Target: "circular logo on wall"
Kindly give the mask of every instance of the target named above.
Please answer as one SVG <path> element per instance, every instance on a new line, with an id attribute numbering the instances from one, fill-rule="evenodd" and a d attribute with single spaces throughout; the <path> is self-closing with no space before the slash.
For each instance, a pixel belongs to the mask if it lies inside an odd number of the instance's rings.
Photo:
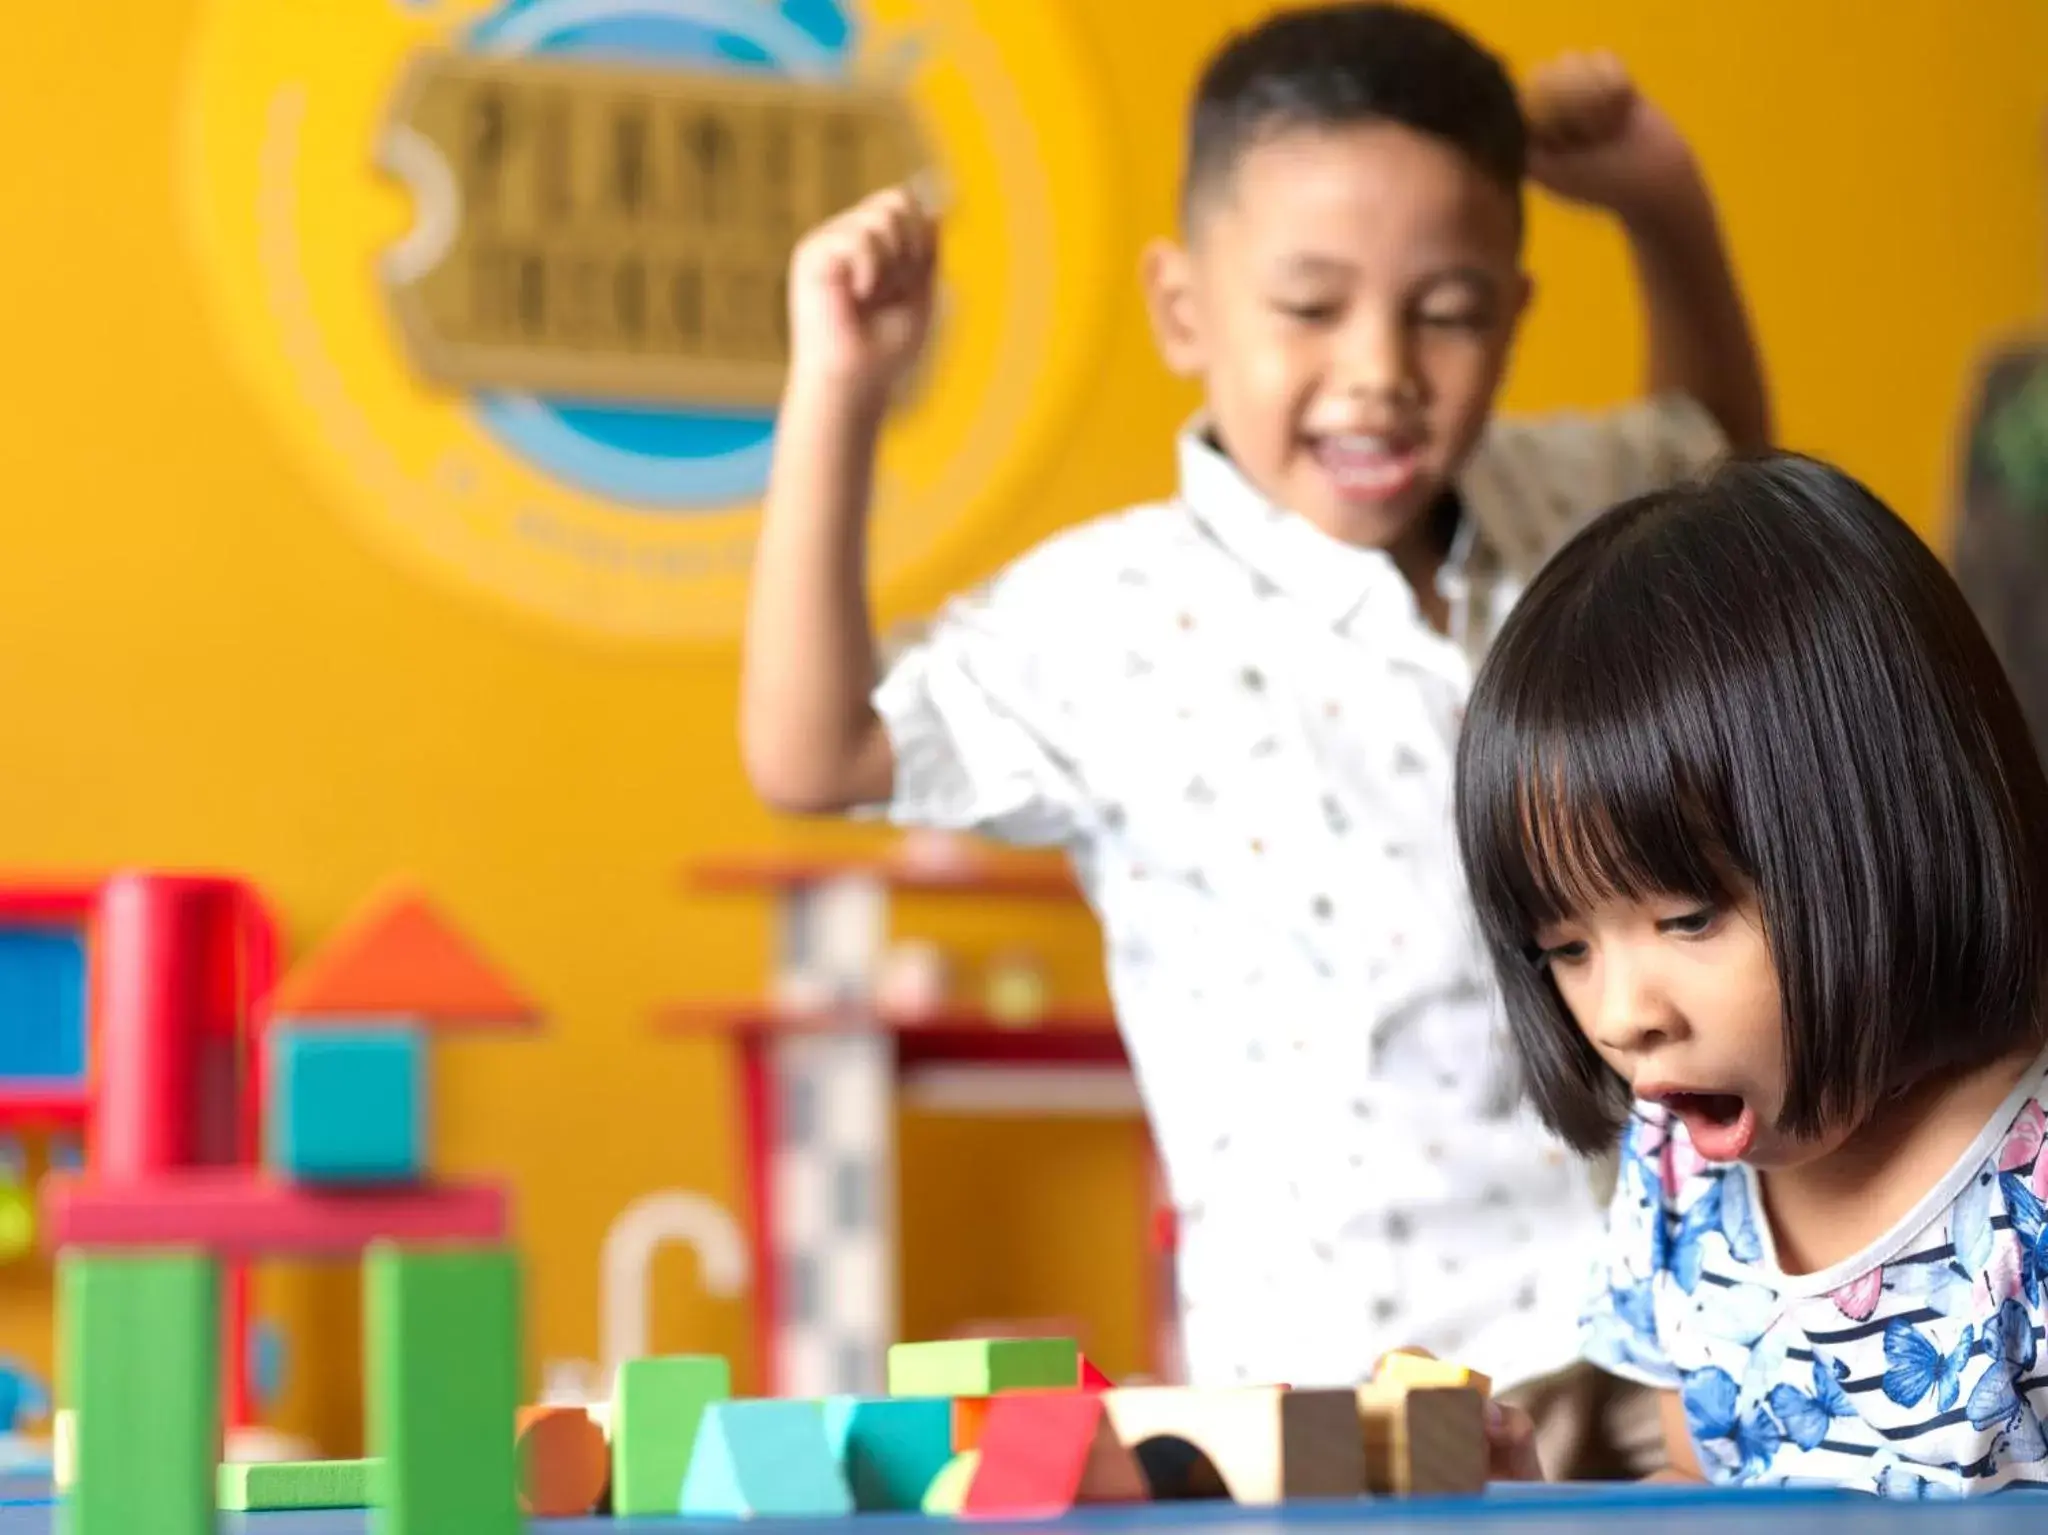
<path id="1" fill-rule="evenodd" d="M 1025 495 L 1081 393 L 1102 327 L 1109 198 L 1097 88 L 1061 6 L 1042 0 L 642 0 L 360 0 L 338 7 L 213 0 L 194 43 L 181 145 L 183 203 L 211 303 L 238 367 L 325 490 L 386 549 L 419 568 L 589 634 L 653 640 L 719 639 L 737 632 L 787 349 L 783 284 L 790 248 L 805 229 L 875 188 L 921 174 L 945 189 L 948 270 L 968 278 L 945 312 L 922 383 L 885 441 L 870 542 L 874 576 L 886 584 Z"/>

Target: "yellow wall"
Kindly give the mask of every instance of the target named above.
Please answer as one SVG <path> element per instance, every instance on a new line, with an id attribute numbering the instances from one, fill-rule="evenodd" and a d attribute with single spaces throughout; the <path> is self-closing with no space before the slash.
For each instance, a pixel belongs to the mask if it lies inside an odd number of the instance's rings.
<path id="1" fill-rule="evenodd" d="M 168 140 L 193 0 L 21 10 L 0 68 L 0 292 L 8 318 L 0 414 L 0 865 L 68 869 L 134 862 L 239 868 L 275 894 L 297 944 L 315 939 L 390 871 L 413 872 L 557 1014 L 541 1041 L 461 1044 L 442 1055 L 438 1143 L 450 1170 L 510 1173 L 521 1191 L 535 1358 L 596 1353 L 596 1240 L 626 1200 L 657 1186 L 698 1189 L 737 1206 L 724 1062 L 716 1046 L 655 1041 L 646 1020 L 659 998 L 745 992 L 766 957 L 766 929 L 752 906 L 683 899 L 673 874 L 690 853 L 792 838 L 753 803 L 736 766 L 732 654 L 601 648 L 452 593 L 388 562 L 336 514 L 228 372 L 175 217 Z M 1452 9 L 1491 33 L 1519 64 L 1562 46 L 1614 44 L 1691 133 L 1714 177 L 1762 324 L 1788 441 L 1843 458 L 1932 531 L 1961 378 L 1981 340 L 2034 312 L 2043 260 L 2037 124 L 2048 101 L 2048 13 L 2034 0 L 1974 0 L 1928 22 L 1924 6 L 1733 0 L 1711 7 L 1590 0 L 1469 0 Z M 1129 1369 L 1141 1353 L 1128 1131 L 1055 1127 L 1070 1192 L 1046 1198 L 1017 1132 L 910 1126 L 908 1323 L 916 1331 L 1038 1299 L 1048 1312 L 1093 1307 L 1105 1366 Z M 1190 401 L 1158 378 L 1136 307 L 1123 305 L 1106 340 L 1096 396 L 1028 503 L 984 520 L 990 538 L 927 571 L 891 605 L 911 612 L 1063 523 L 1165 485 L 1168 434 Z M 1182 94 L 1217 27 L 1258 8 L 1225 0 L 1064 0 L 1089 40 L 1115 132 L 1120 275 L 1167 221 Z M 1616 240 L 1588 219 L 1543 211 L 1533 255 L 1545 290 L 1511 389 L 1520 406 L 1617 395 L 1632 378 L 1635 317 Z M 342 1452 L 354 1441 L 352 1286 L 333 1278 L 271 1287 L 290 1315 L 345 1334 L 302 1367 L 285 1416 Z M 726 1351 L 751 1366 L 743 1306 L 704 1299 L 683 1259 L 664 1260 L 656 1346 Z M 30 1269 L 0 1273 L 0 1348 L 47 1360 L 47 1289 Z M 1085 928 L 1050 916 L 1030 919 L 1069 990 L 1100 984 Z M 1014 1238 L 983 1260 L 961 1247 L 968 1213 L 1013 1209 Z M 986 944 L 994 918 L 951 929 Z"/>

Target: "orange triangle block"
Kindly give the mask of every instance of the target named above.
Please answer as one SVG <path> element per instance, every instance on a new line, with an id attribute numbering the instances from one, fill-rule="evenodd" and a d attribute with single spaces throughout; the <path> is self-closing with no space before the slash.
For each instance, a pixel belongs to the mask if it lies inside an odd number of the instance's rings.
<path id="1" fill-rule="evenodd" d="M 406 1016 L 430 1025 L 530 1024 L 538 1021 L 538 1011 L 419 890 L 403 886 L 373 901 L 285 979 L 272 998 L 273 1017 Z"/>

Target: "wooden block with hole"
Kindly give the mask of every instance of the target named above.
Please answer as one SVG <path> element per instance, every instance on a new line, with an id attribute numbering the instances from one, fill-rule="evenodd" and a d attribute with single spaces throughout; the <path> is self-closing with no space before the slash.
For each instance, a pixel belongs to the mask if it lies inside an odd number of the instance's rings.
<path id="1" fill-rule="evenodd" d="M 1118 1436 L 1137 1458 L 1155 1500 L 1227 1496 L 1239 1504 L 1266 1506 L 1301 1497 L 1355 1498 L 1364 1490 L 1364 1463 L 1357 1394 L 1354 1389 L 1289 1390 L 1276 1387 L 1205 1389 L 1145 1387 L 1113 1389 L 1100 1395 Z"/>
<path id="2" fill-rule="evenodd" d="M 1489 1454 L 1485 1428 L 1486 1401 L 1479 1389 L 1469 1386 L 1430 1386 L 1406 1388 L 1376 1381 L 1357 1388 L 1367 1489 L 1375 1494 L 1407 1496 L 1471 1495 L 1483 1491 L 1488 1482 Z"/>
<path id="3" fill-rule="evenodd" d="M 1056 1518 L 1082 1505 L 1141 1502 L 1149 1498 L 1149 1488 L 1134 1455 L 1112 1428 L 1101 1394 L 1076 1391 L 1009 1394 L 994 1398 L 980 1443 L 978 1467 L 966 1491 L 961 1513 L 968 1518 Z"/>
<path id="4" fill-rule="evenodd" d="M 592 1513 L 603 1500 L 610 1482 L 611 1450 L 602 1428 L 583 1407 L 562 1405 L 522 1406 L 515 1420 L 520 1506 L 525 1515 L 543 1518 L 573 1517 Z"/>

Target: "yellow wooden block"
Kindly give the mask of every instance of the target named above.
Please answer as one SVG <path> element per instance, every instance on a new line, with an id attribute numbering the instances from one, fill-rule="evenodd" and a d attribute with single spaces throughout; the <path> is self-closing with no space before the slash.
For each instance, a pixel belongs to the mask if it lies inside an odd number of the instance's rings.
<path id="1" fill-rule="evenodd" d="M 1374 1383 L 1398 1388 L 1469 1387 L 1476 1389 L 1483 1397 L 1490 1394 L 1491 1382 L 1487 1376 L 1451 1362 L 1416 1353 L 1394 1352 L 1381 1357 L 1375 1372 Z"/>
<path id="2" fill-rule="evenodd" d="M 1138 1457 L 1156 1499 L 1216 1496 L 1216 1483 L 1238 1505 L 1270 1505 L 1298 1497 L 1356 1497 L 1364 1490 L 1364 1463 L 1356 1394 L 1350 1389 L 1292 1390 L 1276 1387 L 1209 1389 L 1147 1387 L 1112 1390 L 1103 1395 L 1109 1418 L 1120 1440 Z"/>
<path id="3" fill-rule="evenodd" d="M 1365 1479 L 1368 1490 L 1380 1495 L 1425 1496 L 1476 1494 L 1488 1483 L 1489 1455 L 1485 1426 L 1486 1400 L 1478 1389 L 1468 1386 L 1432 1386 L 1404 1388 L 1377 1381 L 1357 1388 L 1357 1409 L 1361 1428 Z"/>

